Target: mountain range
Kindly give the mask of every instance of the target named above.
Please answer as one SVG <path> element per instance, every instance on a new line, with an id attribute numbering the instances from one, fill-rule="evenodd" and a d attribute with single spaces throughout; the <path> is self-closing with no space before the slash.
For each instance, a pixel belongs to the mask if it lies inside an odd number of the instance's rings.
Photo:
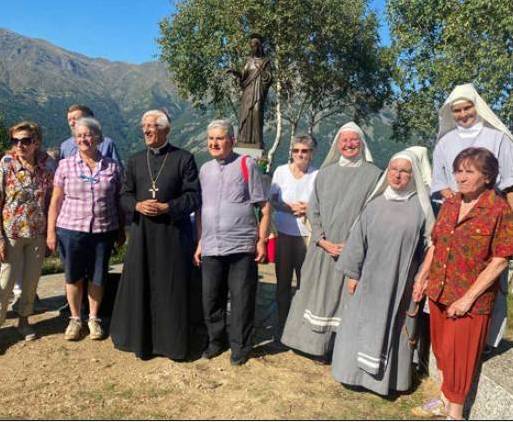
<path id="1" fill-rule="evenodd" d="M 42 124 L 44 132 L 44 142 L 47 147 L 54 147 L 70 135 L 66 119 L 66 108 L 73 103 L 85 104 L 91 107 L 102 124 L 105 135 L 112 137 L 118 146 L 123 158 L 143 147 L 139 126 L 140 117 L 145 110 L 156 108 L 167 108 L 172 120 L 172 142 L 195 153 L 200 164 L 206 159 L 205 128 L 215 112 L 211 111 L 202 112 L 194 109 L 188 101 L 180 98 L 165 65 L 159 62 L 150 62 L 138 65 L 89 57 L 60 48 L 43 40 L 26 37 L 5 29 L 0 29 L 0 112 L 8 125 L 25 118 Z M 392 153 L 404 146 L 390 142 L 392 112 L 386 110 L 370 119 L 370 123 L 365 129 L 370 136 L 369 144 L 378 164 L 384 165 Z M 319 163 L 327 151 L 337 128 L 344 122 L 331 119 L 323 123 L 316 135 L 320 145 L 315 162 Z M 278 165 L 286 161 L 288 135 L 285 131 L 282 144 L 276 155 Z M 274 130 L 268 124 L 265 129 L 266 144 L 270 144 L 274 138 Z"/>

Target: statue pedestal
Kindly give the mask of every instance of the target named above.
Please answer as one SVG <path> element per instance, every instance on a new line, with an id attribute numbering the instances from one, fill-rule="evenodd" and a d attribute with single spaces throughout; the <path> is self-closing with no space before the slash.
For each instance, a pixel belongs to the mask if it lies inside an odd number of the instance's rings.
<path id="1" fill-rule="evenodd" d="M 247 155 L 255 159 L 259 159 L 263 157 L 264 153 L 264 150 L 250 145 L 252 144 L 239 144 L 234 147 L 234 152 L 240 155 Z"/>

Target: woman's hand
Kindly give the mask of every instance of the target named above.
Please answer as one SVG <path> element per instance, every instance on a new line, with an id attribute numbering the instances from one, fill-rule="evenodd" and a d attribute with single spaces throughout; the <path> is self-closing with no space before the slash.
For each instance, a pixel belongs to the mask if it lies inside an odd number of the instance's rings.
<path id="1" fill-rule="evenodd" d="M 1 239 L 0 240 L 0 262 L 5 262 L 7 258 L 6 244 L 6 240 L 3 238 Z"/>
<path id="2" fill-rule="evenodd" d="M 354 279 L 350 278 L 347 280 L 347 289 L 350 295 L 354 295 L 355 292 L 359 281 Z"/>
<path id="3" fill-rule="evenodd" d="M 412 297 L 413 301 L 417 303 L 421 301 L 424 295 L 424 293 L 427 287 L 428 281 L 428 274 L 426 273 L 419 273 L 415 279 L 415 282 L 413 288 Z"/>
<path id="4" fill-rule="evenodd" d="M 194 265 L 199 267 L 201 263 L 201 245 L 199 241 L 195 252 L 193 256 L 193 263 Z"/>
<path id="5" fill-rule="evenodd" d="M 52 232 L 48 232 L 47 237 L 47 246 L 49 250 L 53 253 L 56 251 L 57 247 L 57 238 L 55 232 L 51 233 Z"/>
<path id="6" fill-rule="evenodd" d="M 289 205 L 293 213 L 296 217 L 300 217 L 306 215 L 307 209 L 307 203 L 303 202 L 296 202 L 298 203 L 293 203 Z"/>
<path id="7" fill-rule="evenodd" d="M 448 188 L 441 190 L 440 193 L 443 198 L 446 199 L 452 198 L 455 194 L 450 188 Z"/>
<path id="8" fill-rule="evenodd" d="M 455 318 L 462 317 L 466 315 L 470 309 L 473 303 L 474 302 L 464 296 L 454 302 L 448 307 L 447 312 L 447 316 L 450 318 Z"/>
<path id="9" fill-rule="evenodd" d="M 329 241 L 325 239 L 321 239 L 318 243 L 320 247 L 326 251 L 329 255 L 335 258 L 337 258 L 341 253 L 344 247 L 344 243 L 337 244 Z"/>

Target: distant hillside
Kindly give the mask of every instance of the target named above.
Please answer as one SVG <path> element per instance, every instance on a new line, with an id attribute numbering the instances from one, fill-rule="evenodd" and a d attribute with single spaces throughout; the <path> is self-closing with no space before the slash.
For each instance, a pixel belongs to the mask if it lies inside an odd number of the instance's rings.
<path id="1" fill-rule="evenodd" d="M 142 113 L 151 108 L 166 107 L 171 114 L 173 125 L 172 132 L 173 142 L 197 154 L 199 163 L 207 158 L 205 150 L 205 128 L 212 114 L 203 114 L 193 109 L 189 103 L 179 98 L 164 65 L 155 61 L 137 65 L 92 58 L 65 50 L 42 40 L 28 38 L 0 28 L 0 111 L 5 117 L 7 124 L 23 119 L 31 119 L 43 125 L 46 146 L 56 146 L 69 135 L 65 114 L 68 106 L 74 103 L 83 103 L 89 105 L 103 125 L 105 134 L 115 139 L 124 158 L 141 147 L 142 143 L 139 127 L 139 120 Z M 389 113 L 383 113 L 373 118 L 367 131 L 371 137 L 371 148 L 378 164 L 383 165 L 392 153 L 402 147 L 388 141 L 390 134 Z M 340 121 L 332 120 L 323 123 L 316 136 L 321 143 L 317 154 L 317 163 L 324 156 Z M 277 162 L 282 163 L 286 159 L 288 134 L 284 133 L 284 143 L 277 154 Z M 273 127 L 266 127 L 266 140 L 269 144 L 274 138 Z"/>

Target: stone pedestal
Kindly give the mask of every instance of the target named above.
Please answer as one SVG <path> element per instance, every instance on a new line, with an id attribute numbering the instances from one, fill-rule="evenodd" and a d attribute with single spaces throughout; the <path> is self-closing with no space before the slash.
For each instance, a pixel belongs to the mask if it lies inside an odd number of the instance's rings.
<path id="1" fill-rule="evenodd" d="M 513 342 L 507 340 L 503 340 L 498 349 L 494 354 L 483 363 L 477 375 L 465 404 L 465 416 L 473 420 L 513 420 Z M 430 376 L 439 382 L 434 355 L 431 352 L 429 370 Z"/>
<path id="2" fill-rule="evenodd" d="M 261 159 L 264 154 L 264 150 L 259 148 L 256 148 L 250 144 L 237 144 L 234 148 L 234 152 L 241 155 L 247 155 L 255 159 Z"/>

